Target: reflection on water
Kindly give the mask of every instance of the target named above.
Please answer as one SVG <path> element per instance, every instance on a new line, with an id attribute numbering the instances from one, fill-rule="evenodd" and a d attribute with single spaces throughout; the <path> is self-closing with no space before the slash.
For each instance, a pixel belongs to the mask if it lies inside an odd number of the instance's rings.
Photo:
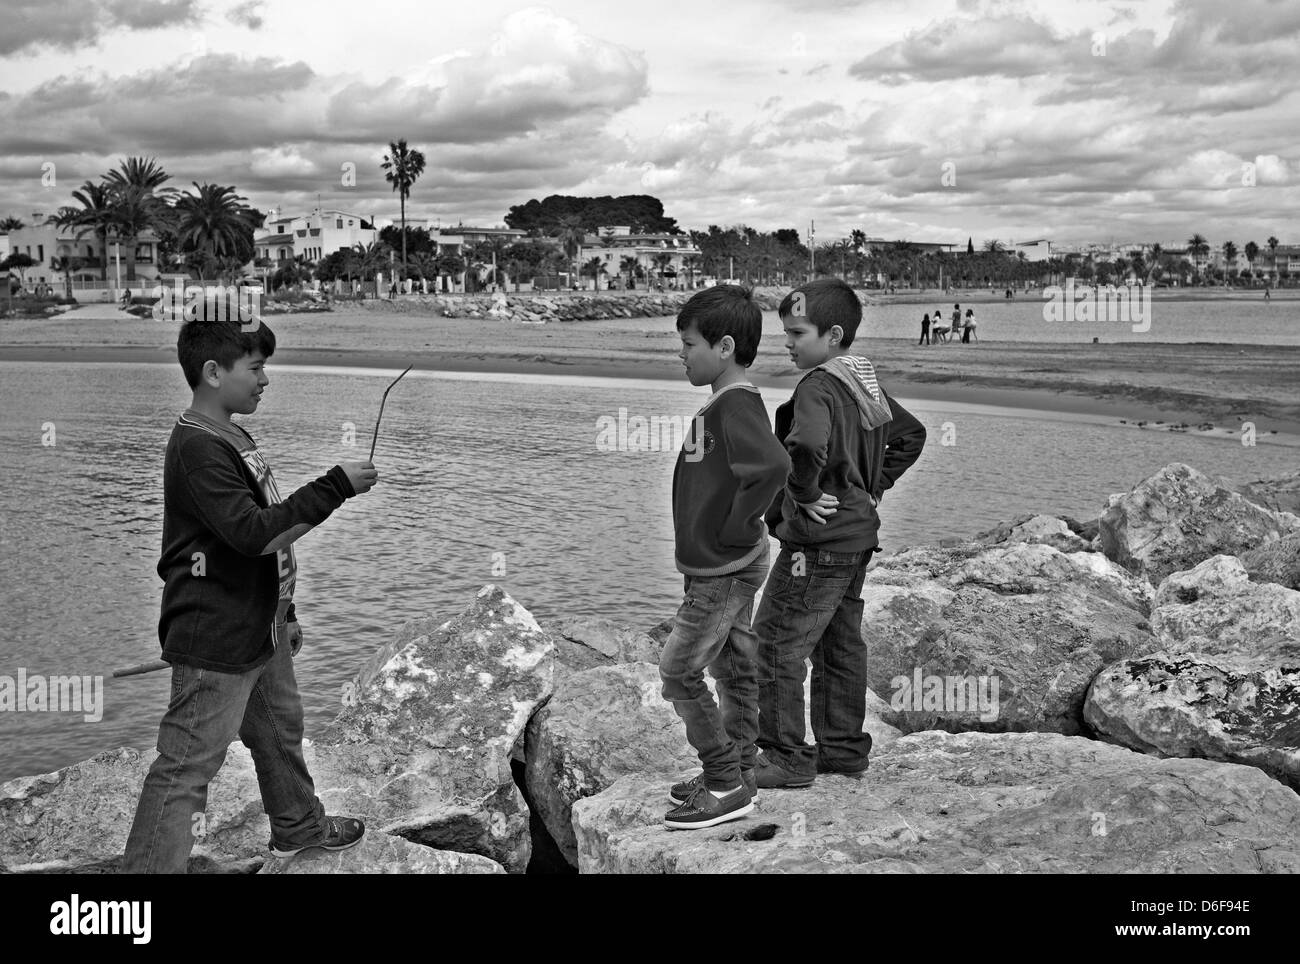
<path id="1" fill-rule="evenodd" d="M 307 641 L 297 663 L 311 733 L 335 713 L 341 686 L 401 622 L 421 614 L 458 612 L 484 583 L 498 582 L 540 619 L 573 614 L 599 615 L 646 628 L 676 609 L 682 581 L 673 568 L 670 492 L 675 451 L 597 452 L 597 419 L 627 407 L 632 415 L 690 416 L 708 395 L 683 383 L 469 376 L 446 378 L 413 371 L 390 395 L 375 457 L 382 481 L 298 542 L 299 580 L 296 603 Z M 0 499 L 0 558 L 5 606 L 0 615 L 0 672 L 97 675 L 157 657 L 163 451 L 176 415 L 189 401 L 180 371 L 167 366 L 0 364 L 0 432 L 10 467 Z M 1124 490 L 1171 460 L 1246 479 L 1293 469 L 1297 450 L 1136 431 L 1088 422 L 997 415 L 972 407 L 911 405 L 931 434 L 924 456 L 882 503 L 884 551 L 949 536 L 971 534 L 1027 509 L 1095 517 L 1109 493 Z M 324 372 L 271 367 L 269 390 L 257 415 L 240 419 L 259 442 L 286 494 L 342 460 L 366 457 L 380 396 L 392 373 Z M 118 745 L 151 746 L 167 695 L 167 673 L 106 681 L 104 720 L 93 725 L 70 713 L 0 713 L 0 779 L 55 768 Z M 45 423 L 54 423 L 54 446 L 40 444 Z M 939 445 L 947 421 L 955 444 Z M 784 398 L 768 389 L 769 410 Z"/>

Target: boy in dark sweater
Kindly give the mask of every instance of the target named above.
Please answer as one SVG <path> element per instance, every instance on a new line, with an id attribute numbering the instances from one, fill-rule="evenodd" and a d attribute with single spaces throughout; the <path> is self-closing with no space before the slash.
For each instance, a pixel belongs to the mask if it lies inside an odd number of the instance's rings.
<path id="1" fill-rule="evenodd" d="M 840 280 L 823 278 L 790 292 L 779 307 L 789 353 L 798 370 L 808 372 L 776 414 L 776 434 L 790 455 L 791 469 L 787 484 L 766 515 L 781 546 L 753 626 L 759 642 L 759 722 L 758 787 L 808 787 L 819 772 L 859 775 L 867 769 L 871 738 L 864 731 L 867 650 L 861 636 L 863 582 L 869 559 L 878 547 L 878 500 L 921 455 L 926 433 L 922 425 L 882 390 L 869 360 L 847 354 L 862 318 L 861 304 L 855 292 Z M 811 720 L 816 746 L 805 744 L 804 661 L 812 657 Z"/>
<path id="2" fill-rule="evenodd" d="M 670 829 L 705 828 L 742 817 L 753 809 L 757 719 L 756 646 L 751 624 L 753 600 L 768 571 L 768 533 L 761 514 L 780 488 L 789 468 L 788 456 L 773 435 L 761 397 L 746 376 L 761 336 L 762 314 L 746 288 L 720 284 L 692 296 L 677 317 L 686 375 L 693 386 L 709 385 L 714 392 L 694 419 L 675 466 L 672 495 L 677 567 L 684 575 L 685 596 L 660 659 L 662 693 L 685 723 L 687 738 L 701 759 L 703 774 L 672 787 L 669 794 L 676 806 L 667 812 L 663 824 Z M 720 707 L 714 702 L 703 680 L 706 667 L 715 679 Z"/>
<path id="3" fill-rule="evenodd" d="M 245 333 L 237 322 L 190 321 L 180 329 L 177 355 L 193 395 L 192 405 L 176 422 L 165 453 L 163 542 L 158 571 L 164 583 L 159 631 L 164 659 L 172 664 L 171 698 L 160 727 L 157 757 L 146 777 L 120 869 L 125 873 L 184 873 L 197 834 L 201 832 L 208 785 L 224 761 L 229 744 L 238 735 L 253 756 L 264 807 L 271 821 L 271 853 L 284 858 L 310 846 L 339 851 L 358 844 L 365 830 L 359 819 L 325 816 L 302 754 L 303 712 L 291 661 L 303 641 L 292 603 L 297 568 L 291 544 L 326 518 L 347 499 L 371 489 L 378 477 L 370 461 L 345 462 L 281 500 L 269 467 L 251 437 L 231 420 L 231 414 L 253 414 L 268 383 L 264 365 L 275 349 L 275 336 L 265 324 Z"/>

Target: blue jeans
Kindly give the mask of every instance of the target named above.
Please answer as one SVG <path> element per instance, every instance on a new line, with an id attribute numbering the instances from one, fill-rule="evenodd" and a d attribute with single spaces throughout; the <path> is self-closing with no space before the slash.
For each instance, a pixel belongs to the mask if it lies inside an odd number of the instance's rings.
<path id="1" fill-rule="evenodd" d="M 238 734 L 254 760 L 263 805 L 270 819 L 274 843 L 291 848 L 312 845 L 326 837 L 325 811 L 317 796 L 302 752 L 303 712 L 288 645 L 281 643 L 268 663 L 248 672 L 234 675 L 173 663 L 170 702 L 159 727 L 158 756 L 146 776 L 121 867 L 122 873 L 183 873 L 202 823 L 198 815 L 205 811 L 208 785 L 223 764 L 229 745 Z"/>
<path id="2" fill-rule="evenodd" d="M 729 790 L 741 784 L 740 770 L 755 767 L 755 739 L 758 725 L 756 643 L 751 627 L 753 600 L 767 573 L 768 553 L 766 547 L 755 561 L 739 571 L 720 577 L 685 576 L 684 585 L 685 596 L 660 659 L 662 693 L 685 723 L 688 741 L 698 754 L 704 770 L 704 781 L 709 790 Z M 714 678 L 721 708 L 715 703 L 703 680 L 706 667 Z"/>
<path id="3" fill-rule="evenodd" d="M 872 738 L 863 731 L 867 677 L 867 651 L 860 632 L 863 609 L 862 592 L 866 568 L 874 549 L 851 552 L 836 552 L 782 543 L 753 626 L 759 649 L 759 734 L 756 742 L 769 760 L 802 777 L 820 772 L 857 772 L 867 767 Z M 804 693 L 805 660 L 812 658 L 811 721 L 816 745 L 806 745 Z"/>

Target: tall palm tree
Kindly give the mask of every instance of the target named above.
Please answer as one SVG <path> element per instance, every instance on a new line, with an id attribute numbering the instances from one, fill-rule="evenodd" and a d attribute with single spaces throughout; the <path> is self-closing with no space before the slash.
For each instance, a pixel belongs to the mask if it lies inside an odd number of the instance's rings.
<path id="1" fill-rule="evenodd" d="M 1209 252 L 1209 246 L 1205 238 L 1197 232 L 1188 241 L 1189 252 L 1193 255 L 1194 262 L 1200 267 L 1200 257 Z"/>
<path id="2" fill-rule="evenodd" d="M 570 262 L 572 271 L 576 276 L 576 266 L 585 238 L 585 231 L 580 215 L 567 215 L 559 220 L 558 240 L 566 256 Z"/>
<path id="3" fill-rule="evenodd" d="M 72 197 L 81 207 L 64 206 L 50 219 L 57 227 L 72 229 L 78 239 L 90 232 L 100 244 L 101 255 L 100 259 L 101 281 L 107 282 L 108 244 L 109 234 L 114 230 L 113 199 L 111 192 L 105 185 L 86 181 L 79 189 L 72 191 Z"/>
<path id="4" fill-rule="evenodd" d="M 1277 268 L 1275 251 L 1280 242 L 1275 236 L 1270 236 L 1266 242 L 1270 250 L 1270 254 L 1272 262 L 1275 278 L 1280 276 Z"/>
<path id="5" fill-rule="evenodd" d="M 154 158 L 128 157 L 121 161 L 118 168 L 108 172 L 103 180 L 112 197 L 113 221 L 118 235 L 125 247 L 128 281 L 135 279 L 136 251 L 139 235 L 149 230 L 160 230 L 168 223 L 170 212 L 167 206 L 173 192 L 160 188 L 170 177 Z"/>
<path id="6" fill-rule="evenodd" d="M 247 199 L 237 194 L 234 187 L 192 182 L 199 194 L 182 193 L 177 199 L 174 206 L 176 231 L 181 247 L 207 250 L 214 258 L 226 257 L 236 259 L 241 265 L 252 259 L 253 251 L 253 234 L 257 217 L 252 208 L 244 203 Z"/>
<path id="7" fill-rule="evenodd" d="M 22 229 L 26 224 L 18 217 L 8 216 L 0 219 L 0 232 L 7 232 Z"/>
<path id="8" fill-rule="evenodd" d="M 390 153 L 384 157 L 381 167 L 385 173 L 385 178 L 399 194 L 401 211 L 402 263 L 404 276 L 407 257 L 407 245 L 405 211 L 405 202 L 414 183 L 424 171 L 426 162 L 424 154 L 416 149 L 408 148 L 405 138 L 389 144 Z"/>
<path id="9" fill-rule="evenodd" d="M 1234 242 L 1230 241 L 1225 241 L 1222 247 L 1225 260 L 1225 272 L 1230 271 L 1238 253 L 1238 249 Z"/>

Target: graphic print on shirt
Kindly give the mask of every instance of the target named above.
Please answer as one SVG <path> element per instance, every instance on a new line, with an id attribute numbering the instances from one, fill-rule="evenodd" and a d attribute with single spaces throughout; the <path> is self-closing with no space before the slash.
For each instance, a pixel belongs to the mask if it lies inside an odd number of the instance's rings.
<path id="1" fill-rule="evenodd" d="M 279 580 L 279 604 L 277 616 L 282 619 L 293 597 L 296 581 L 296 562 L 292 545 L 276 551 Z M 241 456 L 256 480 L 268 504 L 281 502 L 282 500 L 269 465 L 257 449 L 253 448 L 241 452 Z"/>

